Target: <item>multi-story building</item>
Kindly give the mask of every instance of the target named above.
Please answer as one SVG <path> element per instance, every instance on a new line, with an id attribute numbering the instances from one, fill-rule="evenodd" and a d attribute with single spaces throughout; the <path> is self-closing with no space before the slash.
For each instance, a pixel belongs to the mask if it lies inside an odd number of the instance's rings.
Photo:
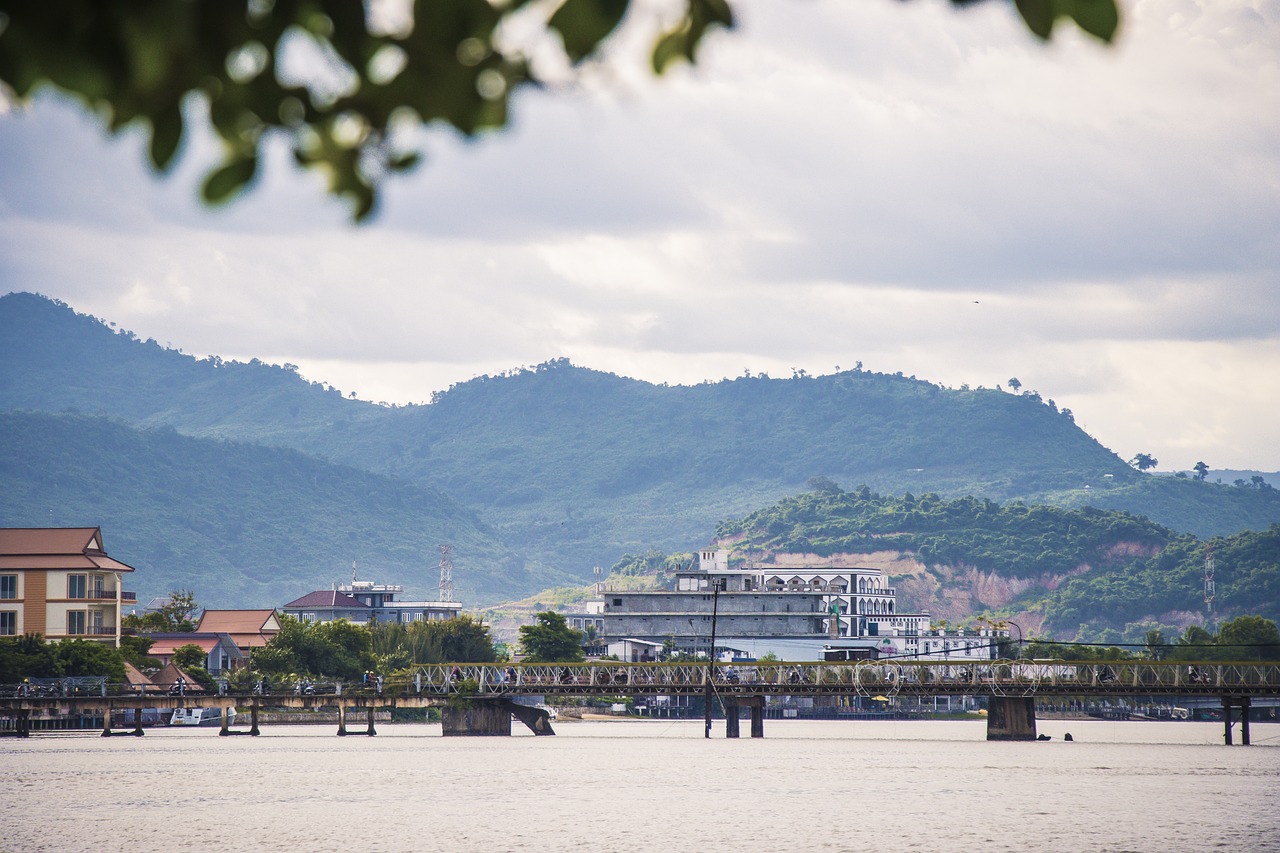
<path id="1" fill-rule="evenodd" d="M 48 639 L 78 638 L 108 640 L 120 645 L 122 606 L 136 604 L 136 594 L 123 590 L 123 574 L 135 571 L 133 567 L 108 556 L 103 547 L 100 527 L 88 528 L 0 528 L 0 635 L 41 634 Z"/>
<path id="2" fill-rule="evenodd" d="M 404 591 L 400 585 L 353 580 L 351 584 L 338 586 L 330 590 L 314 591 L 283 606 L 281 612 L 303 621 L 323 622 L 343 619 L 360 624 L 376 622 L 409 622 L 456 618 L 460 614 L 463 604 L 451 601 L 400 601 L 395 598 Z"/>
<path id="3" fill-rule="evenodd" d="M 704 549 L 697 568 L 677 573 L 673 591 L 605 591 L 597 613 L 572 614 L 571 625 L 579 618 L 596 620 L 601 641 L 613 648 L 629 640 L 632 655 L 646 643 L 659 643 L 681 652 L 708 653 L 714 616 L 717 656 L 758 657 L 769 652 L 785 660 L 821 660 L 828 652 L 886 657 L 993 658 L 996 632 L 957 632 L 931 628 L 929 613 L 905 614 L 897 611 L 896 593 L 878 569 L 769 565 L 731 568 L 727 549 Z"/>

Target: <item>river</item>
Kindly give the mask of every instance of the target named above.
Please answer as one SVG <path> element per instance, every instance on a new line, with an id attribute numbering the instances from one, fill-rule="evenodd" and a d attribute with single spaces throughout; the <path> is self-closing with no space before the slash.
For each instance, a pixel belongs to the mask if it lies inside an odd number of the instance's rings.
<path id="1" fill-rule="evenodd" d="M 558 721 L 555 737 L 445 738 L 433 724 L 379 724 L 377 737 L 335 737 L 332 726 L 265 726 L 260 737 L 219 738 L 215 729 L 150 729 L 143 738 L 51 733 L 0 741 L 2 851 L 463 851 L 805 851 L 1137 851 L 1280 850 L 1280 725 L 1253 725 L 1254 746 L 1223 747 L 1221 723 L 1040 721 L 1048 743 L 987 743 L 981 721 L 766 721 L 765 740 L 724 740 L 722 721 L 705 741 L 701 721 Z"/>

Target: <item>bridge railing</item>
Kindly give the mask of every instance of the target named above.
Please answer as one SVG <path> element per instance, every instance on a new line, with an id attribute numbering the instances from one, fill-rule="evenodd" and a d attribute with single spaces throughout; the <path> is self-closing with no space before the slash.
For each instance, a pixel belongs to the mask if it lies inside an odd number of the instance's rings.
<path id="1" fill-rule="evenodd" d="M 1280 662 L 1192 662 L 1012 660 L 970 662 L 884 660 L 878 661 L 785 663 L 781 662 L 720 663 L 694 662 L 638 663 L 599 661 L 569 664 L 507 663 L 417 665 L 406 675 L 346 681 L 299 678 L 231 683 L 219 679 L 213 689 L 198 690 L 190 683 L 177 694 L 196 702 L 199 697 L 246 698 L 295 697 L 369 697 L 532 694 L 539 693 L 596 695 L 649 693 L 690 694 L 706 690 L 709 673 L 714 691 L 761 694 L 840 694 L 868 696 L 974 694 L 1002 696 L 1168 694 L 1177 695 L 1245 693 L 1255 695 L 1280 695 Z M 165 697 L 174 695 L 168 686 L 112 684 L 101 678 L 32 679 L 17 685 L 0 685 L 0 696 L 37 699 Z"/>

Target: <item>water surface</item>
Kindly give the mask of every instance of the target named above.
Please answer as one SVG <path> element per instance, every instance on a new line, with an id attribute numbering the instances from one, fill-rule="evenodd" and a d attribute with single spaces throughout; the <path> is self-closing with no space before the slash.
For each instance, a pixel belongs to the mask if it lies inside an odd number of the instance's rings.
<path id="1" fill-rule="evenodd" d="M 150 729 L 144 738 L 57 734 L 0 741 L 2 851 L 525 851 L 984 851 L 1111 851 L 1280 850 L 1280 726 L 1254 725 L 1254 747 L 1223 747 L 1221 723 L 1040 721 L 1049 743 L 987 743 L 982 722 L 835 722 L 767 720 L 764 740 L 725 740 L 721 721 L 707 742 L 700 721 L 558 722 L 558 737 L 442 738 L 439 725 L 379 724 L 377 737 L 336 737 L 332 726 L 265 726 L 261 737 L 218 738 L 216 730 Z"/>

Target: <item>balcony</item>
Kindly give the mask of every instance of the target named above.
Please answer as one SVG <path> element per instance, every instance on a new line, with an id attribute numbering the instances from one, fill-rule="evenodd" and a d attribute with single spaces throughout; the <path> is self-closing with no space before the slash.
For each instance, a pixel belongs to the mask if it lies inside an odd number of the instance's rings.
<path id="1" fill-rule="evenodd" d="M 93 589 L 89 593 L 83 600 L 94 601 L 116 601 L 116 591 L 113 589 Z M 120 594 L 121 602 L 136 603 L 137 597 L 136 592 L 122 591 Z"/>

